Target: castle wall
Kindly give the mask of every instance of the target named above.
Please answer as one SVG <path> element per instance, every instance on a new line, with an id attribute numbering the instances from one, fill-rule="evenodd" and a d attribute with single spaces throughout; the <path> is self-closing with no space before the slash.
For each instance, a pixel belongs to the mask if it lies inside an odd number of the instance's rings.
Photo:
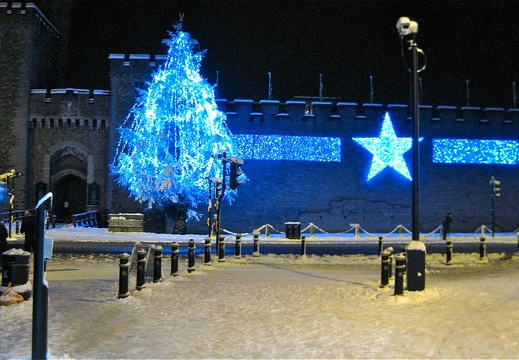
<path id="1" fill-rule="evenodd" d="M 401 224 L 410 229 L 412 198 L 410 181 L 391 168 L 386 168 L 368 182 L 367 177 L 373 158 L 372 154 L 352 139 L 356 137 L 379 137 L 385 111 L 389 113 L 397 137 L 412 137 L 410 112 L 406 104 L 359 104 L 343 101 L 325 101 L 313 98 L 300 98 L 289 101 L 240 99 L 231 100 L 217 99 L 218 106 L 227 116 L 227 124 L 233 134 L 341 137 L 341 162 L 327 162 L 247 159 L 243 168 L 250 181 L 238 188 L 238 196 L 233 205 L 222 204 L 222 228 L 235 232 L 248 232 L 267 223 L 284 232 L 284 222 L 299 221 L 303 227 L 311 222 L 328 232 L 340 232 L 349 229 L 349 224 L 358 223 L 369 231 L 388 231 Z M 421 231 L 428 232 L 440 225 L 447 212 L 454 213 L 453 231 L 475 231 L 483 224 L 491 225 L 491 189 L 489 182 L 491 175 L 502 181 L 502 196 L 495 201 L 495 222 L 497 231 L 514 231 L 519 225 L 514 206 L 519 192 L 518 165 L 472 164 L 442 164 L 433 162 L 433 139 L 517 139 L 519 134 L 519 113 L 518 109 L 461 107 L 446 105 L 420 105 L 420 134 L 423 138 L 420 144 L 420 203 Z M 135 83 L 150 80 L 150 59 L 142 55 L 133 57 L 111 56 L 112 91 L 119 95 L 112 98 L 111 117 L 111 137 L 118 125 L 135 101 Z M 127 205 L 120 193 L 112 192 L 114 203 L 118 203 L 117 211 L 143 209 L 141 204 Z M 207 233 L 205 221 L 188 222 L 188 232 Z M 403 155 L 411 172 L 412 155 L 410 150 Z M 109 151 L 113 151 L 118 137 L 110 139 Z M 198 210 L 205 216 L 207 204 L 201 204 Z"/>
<path id="2" fill-rule="evenodd" d="M 0 173 L 14 169 L 23 175 L 17 182 L 15 197 L 15 208 L 27 208 L 26 191 L 28 184 L 32 183 L 31 171 L 27 157 L 29 150 L 28 134 L 29 104 L 29 93 L 31 88 L 41 85 L 49 78 L 54 60 L 54 52 L 59 44 L 59 32 L 33 3 L 10 3 L 2 2 L 0 6 L 0 114 L 3 130 L 0 134 Z"/>
<path id="3" fill-rule="evenodd" d="M 86 182 L 87 186 L 91 184 L 97 184 L 100 194 L 98 203 L 94 204 L 86 200 L 88 194 L 77 194 L 78 198 L 83 197 L 88 210 L 106 210 L 106 192 L 108 173 L 108 166 L 106 160 L 108 137 L 110 96 L 108 91 L 102 90 L 91 91 L 79 89 L 32 89 L 31 94 L 31 109 L 29 129 L 31 149 L 28 155 L 33 176 L 33 180 L 28 189 L 27 195 L 29 204 L 34 204 L 37 200 L 37 190 L 39 182 L 48 186 L 48 191 L 54 191 L 53 186 L 60 177 L 67 174 L 72 174 L 76 175 Z M 77 165 L 78 161 L 70 163 L 68 167 L 61 169 L 57 164 L 60 157 L 57 152 L 73 148 L 73 153 L 77 153 L 80 160 L 81 166 Z"/>

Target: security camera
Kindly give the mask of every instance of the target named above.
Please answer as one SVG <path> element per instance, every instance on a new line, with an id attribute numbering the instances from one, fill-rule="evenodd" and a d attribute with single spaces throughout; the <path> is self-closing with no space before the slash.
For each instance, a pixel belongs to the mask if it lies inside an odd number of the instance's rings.
<path id="1" fill-rule="evenodd" d="M 412 34 L 416 34 L 418 31 L 418 25 L 415 21 L 411 21 L 408 17 L 402 17 L 398 19 L 396 26 L 399 33 L 401 37 L 406 36 Z"/>

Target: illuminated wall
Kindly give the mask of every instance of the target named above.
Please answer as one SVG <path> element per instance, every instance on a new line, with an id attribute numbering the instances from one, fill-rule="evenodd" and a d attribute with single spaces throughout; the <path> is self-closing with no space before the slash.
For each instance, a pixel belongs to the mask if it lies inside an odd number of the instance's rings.
<path id="1" fill-rule="evenodd" d="M 218 106 L 226 115 L 228 124 L 237 145 L 236 156 L 245 159 L 243 169 L 250 181 L 238 188 L 238 196 L 232 206 L 224 203 L 222 207 L 222 228 L 235 232 L 248 232 L 267 223 L 284 232 L 284 222 L 299 221 L 304 226 L 311 222 L 329 232 L 340 232 L 348 229 L 350 223 L 358 223 L 371 231 L 388 231 L 400 224 L 411 228 L 411 124 L 408 107 L 404 104 L 360 104 L 307 98 L 286 101 L 241 99 L 231 100 L 217 99 Z M 420 146 L 421 230 L 428 233 L 440 225 L 448 211 L 454 214 L 453 231 L 473 232 L 484 223 L 490 227 L 491 175 L 501 181 L 502 194 L 495 206 L 497 231 L 512 231 L 519 227 L 519 219 L 516 215 L 515 203 L 519 195 L 519 169 L 516 155 L 519 136 L 519 111 L 512 109 L 484 108 L 467 108 L 438 105 L 420 106 Z M 151 60 L 125 58 L 112 59 L 112 93 L 128 93 L 135 82 L 145 80 L 146 61 L 152 64 Z M 120 102 L 131 97 L 118 96 L 113 99 L 112 118 L 124 118 L 132 102 Z M 121 209 L 139 211 L 139 205 L 121 195 L 111 199 L 113 204 L 121 204 Z M 188 223 L 188 232 L 206 233 L 204 220 Z M 201 204 L 199 211 L 203 214 L 207 204 Z"/>

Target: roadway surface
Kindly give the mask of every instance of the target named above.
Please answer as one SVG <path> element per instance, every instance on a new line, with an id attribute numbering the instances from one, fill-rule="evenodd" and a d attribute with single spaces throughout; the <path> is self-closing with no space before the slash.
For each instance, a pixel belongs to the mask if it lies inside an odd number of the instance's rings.
<path id="1" fill-rule="evenodd" d="M 46 236 L 53 239 L 53 253 L 60 253 L 103 254 L 101 253 L 115 254 L 130 253 L 136 244 L 141 243 L 162 246 L 164 254 L 171 254 L 171 244 L 177 242 L 180 247 L 180 255 L 186 255 L 188 241 L 193 238 L 196 248 L 195 253 L 199 255 L 205 252 L 204 241 L 205 235 L 185 235 L 159 234 L 138 232 L 128 233 L 120 233 L 110 232 L 106 229 L 60 227 L 47 230 Z M 306 239 L 306 254 L 311 255 L 378 254 L 380 245 L 378 236 L 363 234 L 358 235 L 350 234 L 316 234 L 312 236 L 308 234 L 302 234 Z M 303 247 L 300 239 L 288 239 L 282 234 L 275 234 L 268 236 L 260 234 L 258 243 L 260 254 L 301 254 Z M 513 253 L 518 252 L 518 242 L 517 235 L 512 233 L 498 234 L 494 237 L 485 235 L 484 245 L 488 253 L 498 252 Z M 475 234 L 453 234 L 447 238 L 453 241 L 453 252 L 464 253 L 481 252 L 481 234 Z M 383 237 L 382 242 L 382 248 L 392 247 L 397 253 L 412 240 L 409 234 L 397 234 Z M 421 238 L 426 247 L 428 253 L 447 253 L 446 241 L 442 240 L 438 234 Z M 253 253 L 254 241 L 252 234 L 244 234 L 241 239 L 241 255 L 249 255 Z M 225 255 L 234 255 L 236 251 L 236 243 L 234 234 L 226 234 L 225 243 Z M 9 240 L 9 247 L 23 247 L 23 235 L 19 235 L 15 239 Z M 212 251 L 215 251 L 214 238 L 212 244 Z"/>

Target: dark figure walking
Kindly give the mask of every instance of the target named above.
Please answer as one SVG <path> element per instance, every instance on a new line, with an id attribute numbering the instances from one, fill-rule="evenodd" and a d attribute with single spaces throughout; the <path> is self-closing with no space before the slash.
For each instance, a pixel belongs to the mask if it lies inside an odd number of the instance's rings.
<path id="1" fill-rule="evenodd" d="M 27 210 L 24 214 L 24 218 L 22 220 L 22 224 L 20 229 L 20 233 L 25 234 L 24 250 L 33 253 L 36 241 L 35 236 L 36 238 L 36 220 L 34 215 L 31 211 Z"/>
<path id="2" fill-rule="evenodd" d="M 442 224 L 443 228 L 442 229 L 442 239 L 445 240 L 446 240 L 447 233 L 451 231 L 450 228 L 451 223 L 453 220 L 452 213 L 448 213 Z"/>
<path id="3" fill-rule="evenodd" d="M 8 232 L 5 226 L 3 221 L 0 221 L 0 254 L 8 250 L 8 245 L 7 240 L 8 236 Z"/>

